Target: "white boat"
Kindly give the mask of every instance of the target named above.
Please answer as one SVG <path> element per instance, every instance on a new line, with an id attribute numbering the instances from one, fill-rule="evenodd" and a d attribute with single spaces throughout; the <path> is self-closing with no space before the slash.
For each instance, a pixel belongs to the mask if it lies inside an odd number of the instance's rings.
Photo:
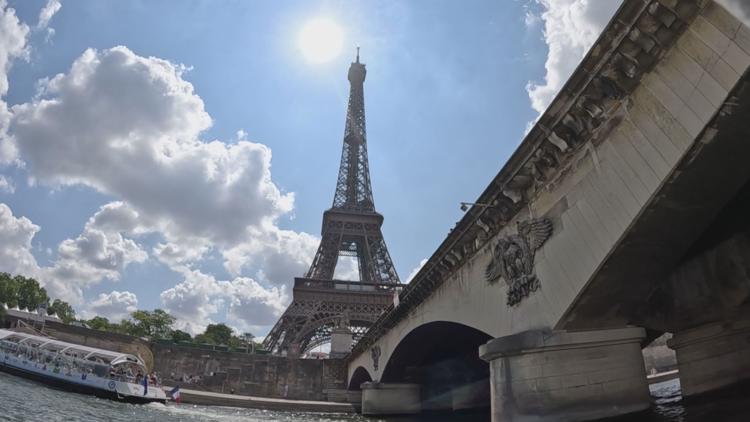
<path id="1" fill-rule="evenodd" d="M 32 335 L 0 329 L 0 370 L 69 391 L 94 395 L 99 397 L 132 403 L 167 402 L 166 394 L 160 386 L 142 380 L 147 373 L 145 363 L 137 356 L 63 342 L 45 337 Z"/>

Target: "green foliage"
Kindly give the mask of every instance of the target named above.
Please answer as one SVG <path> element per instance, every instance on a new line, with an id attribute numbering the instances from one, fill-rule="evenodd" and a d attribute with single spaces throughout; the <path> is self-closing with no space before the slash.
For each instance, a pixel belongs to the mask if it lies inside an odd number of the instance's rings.
<path id="1" fill-rule="evenodd" d="M 173 330 L 171 336 L 171 340 L 175 342 L 190 342 L 193 340 L 192 337 L 189 333 L 179 330 Z"/>
<path id="2" fill-rule="evenodd" d="M 147 311 L 139 310 L 131 313 L 129 318 L 123 320 L 119 323 L 112 323 L 106 318 L 98 316 L 86 321 L 87 325 L 93 329 L 113 332 L 140 337 L 147 337 L 155 340 L 160 339 L 173 339 L 175 331 L 171 328 L 175 321 L 174 317 L 161 309 L 157 309 L 153 311 Z M 190 339 L 189 333 L 179 332 L 185 335 Z"/>
<path id="3" fill-rule="evenodd" d="M 218 324 L 209 324 L 204 333 L 196 336 L 195 341 L 198 343 L 221 345 L 231 345 L 230 342 L 234 336 L 233 335 L 233 330 L 225 324 L 220 323 Z"/>
<path id="4" fill-rule="evenodd" d="M 103 317 L 97 316 L 85 322 L 89 328 L 141 337 L 148 337 L 154 340 L 166 340 L 178 343 L 189 343 L 197 345 L 227 346 L 231 348 L 249 352 L 261 349 L 261 345 L 254 342 L 254 336 L 250 333 L 244 333 L 240 336 L 235 336 L 232 328 L 223 323 L 215 324 L 209 324 L 204 332 L 193 337 L 187 332 L 172 328 L 175 318 L 163 310 L 157 309 L 153 311 L 139 310 L 131 313 L 129 318 L 123 320 L 119 323 L 114 323 Z"/>
<path id="5" fill-rule="evenodd" d="M 87 326 L 92 329 L 100 330 L 105 331 L 112 331 L 112 325 L 106 317 L 97 316 L 87 321 L 86 322 Z"/>
<path id="6" fill-rule="evenodd" d="M 253 341 L 255 337 L 252 333 L 248 332 L 246 332 L 239 336 L 240 340 L 241 340 L 246 343 L 253 343 Z"/>
<path id="7" fill-rule="evenodd" d="M 133 324 L 134 335 L 145 336 L 154 339 L 167 339 L 172 337 L 172 326 L 175 321 L 175 317 L 160 309 L 156 309 L 153 311 L 136 311 L 132 313 L 130 319 Z"/>
<path id="8" fill-rule="evenodd" d="M 209 324 L 204 333 L 196 335 L 193 342 L 197 344 L 207 344 L 221 346 L 227 346 L 231 348 L 252 350 L 261 349 L 261 345 L 252 341 L 255 337 L 250 333 L 244 333 L 239 336 L 234 335 L 232 328 L 223 323 L 217 324 Z"/>
<path id="9" fill-rule="evenodd" d="M 55 299 L 50 305 L 50 299 L 45 289 L 40 286 L 37 280 L 19 275 L 13 276 L 4 272 L 0 274 L 0 303 L 5 303 L 8 308 L 18 307 L 22 309 L 26 309 L 31 312 L 35 312 L 42 305 L 47 305 L 47 311 L 49 315 L 55 314 L 59 316 L 63 322 L 69 323 L 75 320 L 75 312 L 71 305 L 59 299 Z"/>
<path id="10" fill-rule="evenodd" d="M 75 311 L 70 304 L 59 299 L 55 299 L 49 307 L 48 305 L 47 312 L 49 315 L 56 314 L 64 323 L 68 324 L 73 321 L 75 321 Z"/>
<path id="11" fill-rule="evenodd" d="M 18 275 L 13 278 L 13 281 L 18 285 L 17 296 L 18 306 L 22 309 L 27 309 L 33 313 L 40 305 L 49 303 L 49 298 L 45 289 L 40 287 L 38 282 L 34 279 Z"/>
<path id="12" fill-rule="evenodd" d="M 7 273 L 3 272 L 0 275 L 0 302 L 6 304 L 8 308 L 13 308 L 18 306 L 18 286 L 11 275 Z"/>

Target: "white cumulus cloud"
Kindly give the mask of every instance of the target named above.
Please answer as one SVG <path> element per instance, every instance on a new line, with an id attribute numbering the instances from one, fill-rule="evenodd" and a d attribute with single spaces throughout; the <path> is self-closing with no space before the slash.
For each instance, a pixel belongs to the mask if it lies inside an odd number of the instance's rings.
<path id="1" fill-rule="evenodd" d="M 194 334 L 203 331 L 208 324 L 214 322 L 221 310 L 225 310 L 228 322 L 242 331 L 251 330 L 257 327 L 266 327 L 274 323 L 283 310 L 288 299 L 284 288 L 266 288 L 252 279 L 244 277 L 237 277 L 229 281 L 221 281 L 212 276 L 196 270 L 184 271 L 184 281 L 163 292 L 160 297 L 165 309 L 177 317 L 179 327 Z"/>
<path id="2" fill-rule="evenodd" d="M 121 292 L 117 291 L 113 291 L 107 294 L 102 293 L 88 305 L 87 309 L 83 312 L 84 318 L 91 318 L 95 316 L 102 316 L 109 319 L 110 321 L 117 322 L 128 317 L 130 313 L 136 311 L 138 302 L 137 296 L 133 293 L 127 291 Z"/>
<path id="3" fill-rule="evenodd" d="M 201 139 L 212 122 L 193 86 L 183 77 L 187 67 L 158 58 L 140 56 L 123 46 L 102 50 L 88 49 L 74 61 L 69 70 L 39 82 L 39 94 L 29 101 L 11 107 L 6 156 L 23 168 L 31 182 L 61 189 L 71 186 L 85 186 L 114 198 L 91 217 L 78 237 L 64 240 L 57 248 L 57 258 L 49 267 L 37 268 L 41 279 L 52 294 L 75 303 L 83 303 L 86 288 L 103 280 L 117 281 L 127 266 L 146 261 L 150 255 L 186 277 L 184 281 L 162 293 L 162 302 L 188 327 L 203 327 L 214 318 L 225 317 L 239 327 L 257 327 L 272 324 L 290 298 L 286 293 L 295 276 L 302 275 L 311 262 L 318 240 L 315 236 L 279 228 L 277 219 L 293 210 L 294 194 L 282 192 L 271 179 L 271 150 L 265 145 L 247 140 L 243 130 L 232 143 Z M 224 282 L 196 269 L 208 254 L 222 257 L 232 279 Z M 139 242 L 142 236 L 156 236 L 157 245 L 144 249 Z M 114 300 L 111 295 L 101 299 L 102 303 Z"/>
<path id="4" fill-rule="evenodd" d="M 532 108 L 541 114 L 551 102 L 593 44 L 622 2 L 621 0 L 537 0 L 544 10 L 540 17 L 544 23 L 543 35 L 549 50 L 545 65 L 546 73 L 543 83 L 530 82 L 527 87 Z"/>
<path id="5" fill-rule="evenodd" d="M 20 21 L 16 15 L 14 9 L 9 7 L 6 0 L 0 0 L 0 96 L 4 96 L 8 90 L 8 82 L 7 75 L 13 60 L 20 57 L 26 57 L 28 53 L 27 42 L 27 37 L 30 30 L 28 26 Z"/>
<path id="6" fill-rule="evenodd" d="M 12 193 L 11 194 L 15 192 L 15 186 L 12 180 L 4 175 L 0 175 L 0 192 L 8 193 Z"/>
<path id="7" fill-rule="evenodd" d="M 44 95 L 30 103 L 14 106 L 11 131 L 21 157 L 35 178 L 53 185 L 69 185 L 82 184 L 122 199 L 140 214 L 149 218 L 169 237 L 178 239 L 184 236 L 202 237 L 221 244 L 235 244 L 245 239 L 247 227 L 258 226 L 292 210 L 293 193 L 282 194 L 270 178 L 271 151 L 264 145 L 243 140 L 230 145 L 218 141 L 204 142 L 199 139 L 199 134 L 210 126 L 211 120 L 190 83 L 182 79 L 183 68 L 161 59 L 140 57 L 123 46 L 102 51 L 88 50 L 77 59 L 68 73 L 55 76 L 44 85 Z"/>
<path id="8" fill-rule="evenodd" d="M 14 9 L 8 6 L 6 0 L 0 0 L 0 163 L 9 163 L 15 155 L 13 144 L 7 140 L 6 136 L 11 116 L 4 98 L 8 91 L 9 84 L 8 79 L 8 74 L 14 59 L 28 57 L 27 39 L 30 30 L 28 26 L 20 21 L 16 15 Z"/>
<path id="9" fill-rule="evenodd" d="M 261 273 L 257 274 L 258 278 L 271 283 L 280 285 L 291 282 L 294 277 L 303 275 L 310 266 L 320 239 L 307 233 L 299 233 L 288 230 L 283 230 L 273 227 L 266 227 L 259 229 L 250 229 L 246 241 L 222 252 L 225 259 L 225 267 L 233 276 L 241 273 L 243 269 L 250 266 L 262 269 Z"/>
<path id="10" fill-rule="evenodd" d="M 59 0 L 48 0 L 46 5 L 40 10 L 37 26 L 37 28 L 42 29 L 47 28 L 52 17 L 61 9 L 62 5 Z"/>
<path id="11" fill-rule="evenodd" d="M 413 278 L 414 278 L 427 262 L 428 260 L 427 258 L 423 258 L 416 267 L 411 270 L 406 280 L 406 283 L 410 283 Z"/>
<path id="12" fill-rule="evenodd" d="M 40 227 L 27 218 L 14 216 L 12 211 L 5 203 L 0 203 L 0 271 L 7 272 L 13 274 L 21 274 L 33 277 L 38 275 L 39 268 L 35 259 L 31 251 L 32 247 L 32 239 L 40 229 Z"/>

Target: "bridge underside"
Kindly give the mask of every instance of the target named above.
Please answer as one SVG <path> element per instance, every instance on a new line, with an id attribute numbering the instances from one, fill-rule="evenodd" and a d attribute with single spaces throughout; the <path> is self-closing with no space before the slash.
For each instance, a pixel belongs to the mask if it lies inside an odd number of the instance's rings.
<path id="1" fill-rule="evenodd" d="M 419 327 L 407 335 L 395 350 L 384 369 L 380 381 L 386 383 L 413 383 L 421 386 L 421 407 L 423 411 L 451 411 L 483 408 L 490 409 L 489 383 L 489 366 L 479 358 L 477 351 L 480 346 L 490 340 L 491 336 L 478 330 L 457 323 L 445 322 L 432 322 Z"/>
<path id="2" fill-rule="evenodd" d="M 676 332 L 713 321 L 721 320 L 730 315 L 747 314 L 750 295 L 750 207 L 750 163 L 750 125 L 746 122 L 750 112 L 750 78 L 745 75 L 711 124 L 705 128 L 698 141 L 636 219 L 618 245 L 602 263 L 598 272 L 584 289 L 557 327 L 563 329 L 595 329 L 632 324 L 660 332 Z"/>

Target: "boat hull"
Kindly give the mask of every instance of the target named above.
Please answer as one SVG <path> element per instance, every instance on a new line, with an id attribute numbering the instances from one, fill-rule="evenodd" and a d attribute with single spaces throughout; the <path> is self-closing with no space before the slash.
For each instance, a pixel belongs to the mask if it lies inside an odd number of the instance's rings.
<path id="1" fill-rule="evenodd" d="M 151 397 L 143 397 L 119 394 L 117 391 L 111 391 L 83 384 L 67 381 L 63 379 L 45 376 L 40 374 L 10 365 L 4 363 L 0 360 L 0 371 L 31 380 L 42 383 L 56 389 L 83 394 L 96 396 L 96 397 L 134 404 L 145 404 L 153 402 L 161 403 L 165 403 L 167 399 L 158 399 Z"/>

